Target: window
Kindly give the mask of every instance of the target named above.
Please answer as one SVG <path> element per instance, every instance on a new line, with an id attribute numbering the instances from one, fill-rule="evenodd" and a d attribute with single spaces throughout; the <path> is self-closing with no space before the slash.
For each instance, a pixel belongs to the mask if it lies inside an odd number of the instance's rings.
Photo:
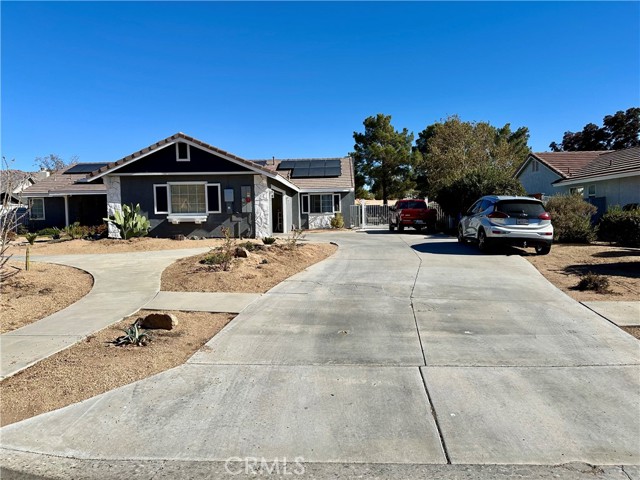
<path id="1" fill-rule="evenodd" d="M 220 184 L 208 184 L 201 182 L 199 183 L 173 183 L 158 185 L 154 185 L 154 200 L 155 204 L 154 213 L 159 214 L 188 215 L 205 215 L 208 213 L 221 213 L 220 188 Z"/>
<path id="2" fill-rule="evenodd" d="M 533 172 L 538 172 L 539 170 L 539 163 L 537 160 L 533 160 L 531 166 L 532 173 Z"/>
<path id="3" fill-rule="evenodd" d="M 167 185 L 154 185 L 154 200 L 155 204 L 154 213 L 159 214 L 164 214 L 169 213 L 168 189 Z"/>
<path id="4" fill-rule="evenodd" d="M 595 184 L 593 185 L 589 185 L 588 190 L 588 196 L 591 197 L 595 197 L 596 193 L 596 186 Z"/>
<path id="5" fill-rule="evenodd" d="M 190 146 L 186 143 L 182 142 L 178 142 L 177 144 L 176 142 L 176 157 L 177 161 L 190 161 Z"/>
<path id="6" fill-rule="evenodd" d="M 332 214 L 339 210 L 340 204 L 340 194 L 303 194 L 301 198 L 302 206 L 302 213 L 320 214 L 323 213 Z"/>
<path id="7" fill-rule="evenodd" d="M 34 198 L 29 200 L 29 218 L 32 220 L 45 220 L 45 215 L 44 198 Z"/>

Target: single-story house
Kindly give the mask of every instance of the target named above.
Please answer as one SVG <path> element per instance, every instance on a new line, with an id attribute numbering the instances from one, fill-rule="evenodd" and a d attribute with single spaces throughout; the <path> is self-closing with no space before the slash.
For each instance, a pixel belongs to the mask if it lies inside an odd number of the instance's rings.
<path id="1" fill-rule="evenodd" d="M 349 207 L 355 203 L 353 163 L 350 157 L 324 159 L 266 160 L 247 160 L 182 133 L 178 133 L 116 161 L 107 163 L 77 164 L 24 191 L 31 204 L 31 223 L 35 229 L 47 226 L 64 226 L 77 221 L 85 225 L 99 224 L 106 217 L 121 209 L 123 204 L 140 204 L 142 213 L 151 221 L 150 235 L 159 237 L 186 236 L 223 236 L 222 229 L 228 227 L 238 236 L 259 238 L 300 228 L 304 229 L 327 227 L 336 213 L 341 213 L 349 225 Z M 110 237 L 118 233 L 110 225 Z"/>
<path id="2" fill-rule="evenodd" d="M 517 171 L 516 176 L 529 194 L 540 198 L 557 194 L 578 193 L 599 209 L 594 219 L 598 219 L 610 206 L 617 205 L 623 206 L 632 203 L 640 203 L 640 146 L 614 151 L 560 152 L 531 153 Z"/>

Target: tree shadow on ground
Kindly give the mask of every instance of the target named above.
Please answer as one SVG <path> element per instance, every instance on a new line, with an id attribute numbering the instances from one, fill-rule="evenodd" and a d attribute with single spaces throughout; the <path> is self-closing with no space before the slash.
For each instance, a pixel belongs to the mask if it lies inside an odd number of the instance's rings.
<path id="1" fill-rule="evenodd" d="M 596 258 L 612 258 L 625 257 L 640 256 L 640 249 L 629 248 L 621 247 L 611 247 L 613 248 L 617 248 L 616 250 L 594 253 L 592 256 Z"/>
<path id="2" fill-rule="evenodd" d="M 570 265 L 564 268 L 563 271 L 569 274 L 580 275 L 584 275 L 588 273 L 611 276 L 631 278 L 640 278 L 640 264 L 637 262 L 615 262 L 617 263 L 601 264 L 579 265 Z"/>

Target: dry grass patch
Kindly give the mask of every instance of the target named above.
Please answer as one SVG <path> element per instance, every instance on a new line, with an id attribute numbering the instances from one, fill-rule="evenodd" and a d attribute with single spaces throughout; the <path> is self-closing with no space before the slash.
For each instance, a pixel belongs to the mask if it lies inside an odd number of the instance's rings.
<path id="1" fill-rule="evenodd" d="M 621 326 L 620 328 L 622 329 L 631 335 L 640 340 L 640 326 Z"/>
<path id="2" fill-rule="evenodd" d="M 640 249 L 611 246 L 603 243 L 590 245 L 555 244 L 548 255 L 542 256 L 522 254 L 530 262 L 552 283 L 577 301 L 637 301 L 640 297 Z M 589 273 L 600 276 L 608 282 L 608 287 L 604 293 L 600 293 L 590 290 L 581 291 L 576 288 L 583 276 Z"/>
<path id="3" fill-rule="evenodd" d="M 24 262 L 9 261 L 9 270 L 14 270 L 16 273 L 2 282 L 0 305 L 0 333 L 5 333 L 16 329 L 43 318 L 65 308 L 74 303 L 89 293 L 93 285 L 93 279 L 91 275 L 81 270 L 69 266 L 32 262 L 29 271 L 24 270 Z"/>
<path id="4" fill-rule="evenodd" d="M 161 290 L 166 291 L 263 293 L 294 274 L 326 258 L 335 252 L 337 247 L 331 244 L 303 244 L 291 249 L 284 245 L 277 243 L 266 248 L 256 242 L 260 250 L 255 250 L 246 258 L 235 258 L 230 271 L 218 271 L 214 268 L 200 263 L 208 254 L 198 255 L 181 259 L 170 266 L 162 273 Z"/>
<path id="5" fill-rule="evenodd" d="M 136 314 L 87 338 L 83 341 L 1 382 L 2 395 L 0 399 L 0 411 L 1 425 L 6 425 L 69 405 L 183 364 L 192 355 L 225 326 L 235 315 L 200 312 L 171 312 L 178 318 L 179 326 L 172 331 L 152 330 L 153 340 L 145 347 L 126 346 L 118 347 L 110 343 L 122 334 L 122 329 L 127 327 L 139 317 L 151 312 L 142 310 Z"/>

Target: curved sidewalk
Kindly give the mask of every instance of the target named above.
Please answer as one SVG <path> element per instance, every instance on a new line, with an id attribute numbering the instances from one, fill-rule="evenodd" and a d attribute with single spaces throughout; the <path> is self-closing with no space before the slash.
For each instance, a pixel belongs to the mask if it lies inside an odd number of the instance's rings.
<path id="1" fill-rule="evenodd" d="M 83 338 L 116 322 L 140 309 L 157 295 L 160 289 L 160 282 L 162 271 L 177 259 L 207 251 L 207 248 L 92 255 L 66 255 L 33 257 L 32 260 L 71 266 L 87 271 L 94 277 L 94 285 L 89 294 L 70 306 L 43 319 L 16 330 L 0 335 L 0 378 L 6 378 L 74 344 Z"/>

